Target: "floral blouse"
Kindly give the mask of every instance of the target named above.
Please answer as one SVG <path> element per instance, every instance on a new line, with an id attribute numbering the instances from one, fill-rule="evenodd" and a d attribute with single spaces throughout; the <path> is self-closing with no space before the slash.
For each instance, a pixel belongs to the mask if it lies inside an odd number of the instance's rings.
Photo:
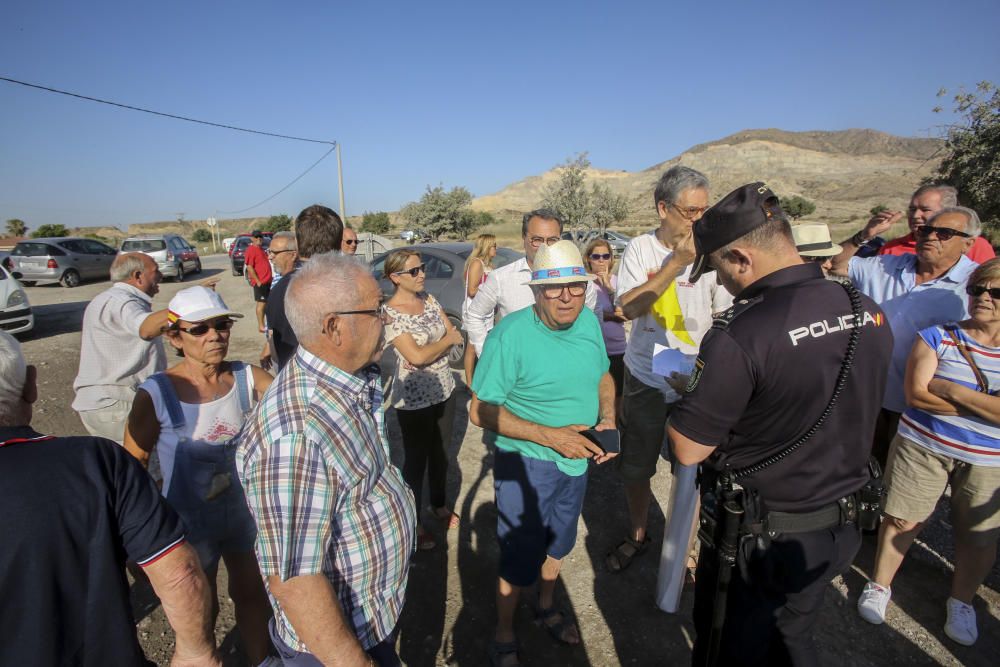
<path id="1" fill-rule="evenodd" d="M 389 398 L 390 404 L 397 409 L 413 411 L 446 401 L 453 392 L 455 385 L 447 353 L 425 366 L 416 366 L 408 362 L 399 351 L 393 348 L 397 361 Z M 413 315 L 398 311 L 390 305 L 386 305 L 385 341 L 387 345 L 400 335 L 406 333 L 410 334 L 417 345 L 422 346 L 445 337 L 446 329 L 443 312 L 437 300 L 430 294 L 424 296 L 424 309 L 422 313 Z"/>

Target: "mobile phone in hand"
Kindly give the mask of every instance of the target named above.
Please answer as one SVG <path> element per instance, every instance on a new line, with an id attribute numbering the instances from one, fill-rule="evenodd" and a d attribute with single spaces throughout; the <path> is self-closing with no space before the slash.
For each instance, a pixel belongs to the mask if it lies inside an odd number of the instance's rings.
<path id="1" fill-rule="evenodd" d="M 599 430 L 592 429 L 588 429 L 580 432 L 580 434 L 593 442 L 607 454 L 615 454 L 620 453 L 620 432 L 616 429 Z"/>

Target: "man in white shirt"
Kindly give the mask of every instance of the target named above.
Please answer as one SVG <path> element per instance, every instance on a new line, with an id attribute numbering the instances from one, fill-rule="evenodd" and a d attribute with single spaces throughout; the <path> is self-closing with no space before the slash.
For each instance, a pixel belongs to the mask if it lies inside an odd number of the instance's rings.
<path id="1" fill-rule="evenodd" d="M 609 571 L 616 572 L 628 566 L 634 557 L 645 551 L 650 540 L 646 529 L 651 493 L 650 478 L 654 475 L 664 439 L 667 416 L 680 397 L 664 376 L 653 374 L 652 361 L 656 343 L 692 356 L 696 354 L 702 339 L 712 325 L 712 313 L 730 307 L 733 297 L 713 280 L 703 280 L 693 284 L 688 280 L 695 253 L 692 232 L 693 226 L 709 205 L 709 181 L 704 175 L 688 167 L 675 166 L 661 176 L 654 193 L 654 200 L 660 223 L 660 228 L 633 238 L 623 253 L 618 276 L 618 304 L 633 325 L 626 349 L 622 407 L 619 423 L 622 437 L 618 468 L 624 480 L 630 519 L 629 530 L 624 540 L 608 553 L 605 563 Z"/>
<path id="2" fill-rule="evenodd" d="M 495 321 L 511 313 L 534 305 L 535 297 L 528 283 L 532 278 L 532 266 L 536 252 L 541 245 L 552 245 L 560 240 L 564 222 L 554 210 L 542 208 L 526 213 L 522 220 L 522 235 L 525 258 L 491 271 L 469 306 L 463 327 L 468 334 L 468 343 L 474 346 L 477 356 L 482 354 L 483 344 Z M 592 282 L 588 282 L 584 305 L 592 310 L 596 308 L 596 294 Z"/>

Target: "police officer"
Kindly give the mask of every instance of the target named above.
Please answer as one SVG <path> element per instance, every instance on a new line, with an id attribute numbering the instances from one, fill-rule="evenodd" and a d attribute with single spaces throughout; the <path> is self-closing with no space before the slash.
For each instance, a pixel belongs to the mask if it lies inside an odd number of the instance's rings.
<path id="1" fill-rule="evenodd" d="M 693 283 L 706 272 L 715 270 L 719 283 L 735 296 L 734 307 L 717 317 L 704 342 L 682 401 L 671 417 L 668 433 L 678 461 L 683 464 L 702 463 L 701 488 L 704 506 L 710 511 L 721 486 L 730 483 L 730 495 L 745 513 L 730 583 L 713 632 L 713 604 L 719 579 L 718 543 L 701 550 L 696 580 L 694 664 L 818 664 L 811 633 L 827 583 L 850 566 L 860 546 L 857 493 L 869 480 L 868 463 L 874 426 L 884 390 L 893 337 L 876 303 L 845 286 L 825 280 L 819 264 L 802 262 L 796 250 L 790 226 L 773 192 L 761 182 L 739 187 L 707 211 L 693 230 L 697 254 L 690 279 Z"/>

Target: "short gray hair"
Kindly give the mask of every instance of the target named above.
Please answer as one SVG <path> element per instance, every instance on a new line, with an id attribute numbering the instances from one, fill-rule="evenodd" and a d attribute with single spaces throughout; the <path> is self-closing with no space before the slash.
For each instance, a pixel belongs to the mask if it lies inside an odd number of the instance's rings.
<path id="1" fill-rule="evenodd" d="M 940 216 L 946 214 L 962 214 L 966 219 L 966 223 L 964 231 L 972 237 L 976 237 L 980 236 L 982 229 L 982 225 L 979 216 L 973 209 L 960 206 L 946 206 L 933 214 L 929 217 L 926 224 L 932 226 L 934 221 Z"/>
<path id="2" fill-rule="evenodd" d="M 143 260 L 143 255 L 136 253 L 126 253 L 120 255 L 115 259 L 110 268 L 110 279 L 114 282 L 125 282 L 136 272 L 142 272 L 145 268 Z"/>
<path id="3" fill-rule="evenodd" d="M 20 344 L 13 336 L 5 331 L 0 330 L 0 425 L 15 426 L 24 425 L 11 423 L 20 416 L 22 398 L 27 375 L 27 364 L 23 355 Z"/>
<path id="4" fill-rule="evenodd" d="M 709 189 L 709 180 L 705 175 L 694 169 L 680 165 L 668 169 L 660 178 L 654 192 L 654 208 L 658 208 L 660 200 L 669 205 L 675 204 L 683 191 L 692 188 Z"/>
<path id="5" fill-rule="evenodd" d="M 943 207 L 956 207 L 958 204 L 958 192 L 956 188 L 950 185 L 944 184 L 938 184 L 930 183 L 920 187 L 912 194 L 911 199 L 929 192 L 938 192 L 941 198 L 941 203 Z"/>
<path id="6" fill-rule="evenodd" d="M 287 240 L 286 249 L 297 249 L 297 245 L 295 235 L 292 231 L 281 231 L 274 234 L 271 241 L 272 245 L 275 240 L 282 239 Z"/>
<path id="7" fill-rule="evenodd" d="M 351 309 L 357 305 L 359 300 L 358 283 L 362 276 L 372 277 L 368 266 L 362 259 L 332 251 L 314 256 L 292 274 L 285 301 L 285 313 L 291 327 L 300 343 L 307 343 L 317 337 L 322 330 L 324 318 L 331 312 Z"/>

